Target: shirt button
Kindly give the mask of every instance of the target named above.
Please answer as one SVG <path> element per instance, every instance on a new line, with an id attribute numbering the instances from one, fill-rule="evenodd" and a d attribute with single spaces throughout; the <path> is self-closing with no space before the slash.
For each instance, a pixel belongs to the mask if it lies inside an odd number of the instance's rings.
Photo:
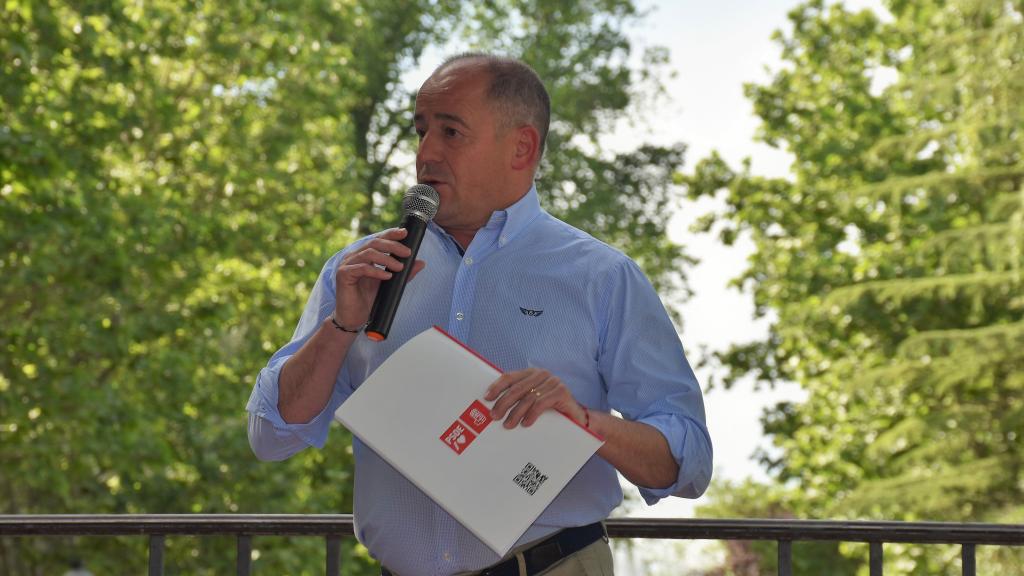
<path id="1" fill-rule="evenodd" d="M 443 557 L 444 560 L 447 561 L 451 561 L 451 554 L 448 552 L 444 552 Z"/>
<path id="2" fill-rule="evenodd" d="M 507 243 L 507 236 L 503 235 L 499 238 L 499 245 L 502 246 L 506 243 Z"/>
<path id="3" fill-rule="evenodd" d="M 471 257 L 467 257 L 464 261 L 467 266 L 471 265 L 473 264 L 473 260 Z"/>
<path id="4" fill-rule="evenodd" d="M 456 317 L 456 319 L 460 321 L 464 319 L 464 315 L 462 312 L 458 312 L 455 317 Z"/>

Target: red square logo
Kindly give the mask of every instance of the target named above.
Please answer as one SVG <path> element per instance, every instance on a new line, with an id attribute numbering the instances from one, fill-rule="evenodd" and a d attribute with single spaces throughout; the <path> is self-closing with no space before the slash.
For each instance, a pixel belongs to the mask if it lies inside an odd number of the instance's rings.
<path id="1" fill-rule="evenodd" d="M 463 453 L 477 436 L 469 429 L 468 425 L 458 421 L 455 421 L 440 438 L 442 441 L 458 454 Z"/>
<path id="2" fill-rule="evenodd" d="M 492 420 L 489 409 L 486 408 L 482 402 L 476 400 L 464 411 L 460 417 L 462 421 L 479 434 L 485 429 Z"/>

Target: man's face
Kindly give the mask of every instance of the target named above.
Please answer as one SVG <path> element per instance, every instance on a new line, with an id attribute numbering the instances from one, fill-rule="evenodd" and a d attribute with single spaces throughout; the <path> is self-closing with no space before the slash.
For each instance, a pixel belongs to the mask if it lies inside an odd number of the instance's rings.
<path id="1" fill-rule="evenodd" d="M 495 116 L 486 98 L 489 76 L 483 68 L 471 62 L 458 63 L 427 80 L 417 95 L 415 111 L 415 127 L 420 140 L 416 161 L 418 181 L 436 188 L 440 196 L 440 209 L 434 220 L 443 227 L 454 229 L 478 229 L 486 223 L 493 211 L 506 208 L 517 200 L 523 191 L 515 191 L 509 180 L 514 143 L 515 130 L 506 130 L 499 134 Z"/>

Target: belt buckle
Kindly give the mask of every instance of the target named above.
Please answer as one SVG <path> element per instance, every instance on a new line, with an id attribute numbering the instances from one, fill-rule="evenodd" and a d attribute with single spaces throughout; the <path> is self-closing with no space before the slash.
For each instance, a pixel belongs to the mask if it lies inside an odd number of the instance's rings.
<path id="1" fill-rule="evenodd" d="M 523 552 L 523 554 L 526 565 L 527 574 L 534 574 L 544 570 L 563 559 L 565 555 L 559 542 L 555 541 L 553 542 L 544 542 Z"/>

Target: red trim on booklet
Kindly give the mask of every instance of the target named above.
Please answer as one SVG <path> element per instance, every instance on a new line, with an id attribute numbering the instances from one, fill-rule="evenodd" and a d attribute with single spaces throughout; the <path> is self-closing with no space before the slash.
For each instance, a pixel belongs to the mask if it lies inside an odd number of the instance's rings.
<path id="1" fill-rule="evenodd" d="M 495 365 L 489 360 L 478 352 L 457 338 L 450 334 L 438 325 L 434 325 L 433 328 L 450 339 L 500 373 L 504 375 L 504 371 Z M 589 428 L 583 425 L 568 415 L 563 412 L 556 410 L 556 412 L 560 414 L 601 442 L 605 442 L 604 438 Z"/>
<path id="2" fill-rule="evenodd" d="M 435 325 L 432 327 L 437 330 L 450 339 L 458 344 L 466 350 L 493 368 L 500 373 L 504 375 L 504 371 L 502 370 L 482 355 L 464 343 L 447 332 L 439 326 Z"/>

